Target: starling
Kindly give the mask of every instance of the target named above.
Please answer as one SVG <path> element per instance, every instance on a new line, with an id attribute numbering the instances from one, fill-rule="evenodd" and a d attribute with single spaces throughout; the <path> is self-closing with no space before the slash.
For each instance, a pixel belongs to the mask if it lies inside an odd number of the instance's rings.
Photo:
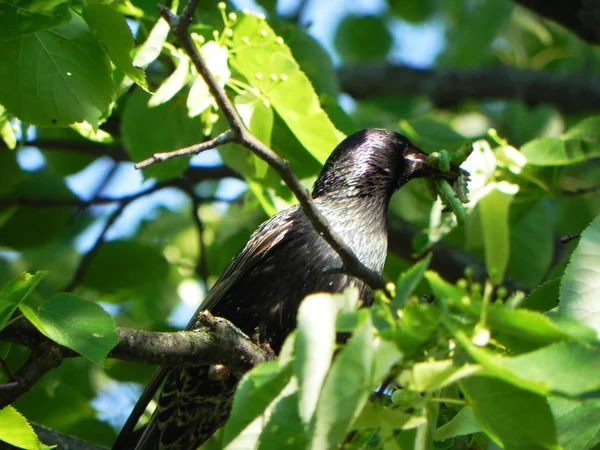
<path id="1" fill-rule="evenodd" d="M 357 286 L 364 305 L 369 306 L 373 300 L 373 294 L 369 287 L 357 279 L 332 269 L 341 268 L 342 263 L 338 255 L 320 235 L 316 233 L 300 207 L 293 206 L 275 215 L 260 226 L 218 279 L 199 310 L 209 310 L 214 316 L 226 318 L 250 336 L 258 336 L 261 343 L 268 343 L 277 354 L 289 333 L 295 328 L 297 311 L 303 298 L 314 292 L 340 292 L 350 286 Z M 381 129 L 367 129 L 355 133 L 343 140 L 332 152 L 315 183 L 312 194 L 316 206 L 364 265 L 377 272 L 382 273 L 387 251 L 387 209 L 392 194 L 412 178 L 436 175 L 436 171 L 427 164 L 427 156 L 401 134 Z M 145 391 L 112 450 L 194 450 L 224 424 L 230 412 L 232 400 L 239 378 L 233 374 L 219 381 L 209 376 L 207 366 L 180 368 L 161 368 Z M 161 385 L 157 409 L 146 427 L 137 435 L 131 431 L 139 414 Z M 188 325 L 188 330 L 198 327 L 197 312 Z"/>

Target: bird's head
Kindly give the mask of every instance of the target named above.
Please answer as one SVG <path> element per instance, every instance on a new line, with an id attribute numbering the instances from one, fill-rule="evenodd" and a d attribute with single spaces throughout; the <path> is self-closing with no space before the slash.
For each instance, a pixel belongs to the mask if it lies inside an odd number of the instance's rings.
<path id="1" fill-rule="evenodd" d="M 326 196 L 335 198 L 376 196 L 389 199 L 394 192 L 411 179 L 436 175 L 438 171 L 428 166 L 428 155 L 424 153 L 408 139 L 399 133 L 382 129 L 366 129 L 357 132 L 344 139 L 334 150 L 326 162 L 313 188 L 313 198 Z"/>

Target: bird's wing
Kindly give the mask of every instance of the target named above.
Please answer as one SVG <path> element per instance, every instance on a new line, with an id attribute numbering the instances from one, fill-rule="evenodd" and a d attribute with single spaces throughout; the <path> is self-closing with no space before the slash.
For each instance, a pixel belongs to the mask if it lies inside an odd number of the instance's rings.
<path id="1" fill-rule="evenodd" d="M 223 272 L 208 294 L 204 301 L 199 307 L 188 324 L 186 330 L 192 329 L 196 318 L 201 311 L 213 309 L 223 298 L 227 292 L 258 265 L 270 251 L 280 243 L 291 228 L 294 221 L 301 213 L 298 207 L 293 207 L 279 213 L 261 225 L 252 235 L 245 246 L 234 258 Z"/>
<path id="2" fill-rule="evenodd" d="M 259 227 L 253 234 L 244 248 L 232 260 L 208 294 L 205 300 L 196 311 L 187 326 L 186 330 L 192 329 L 200 312 L 214 307 L 227 293 L 230 288 L 259 264 L 266 254 L 280 242 L 292 226 L 293 221 L 299 211 L 297 207 L 292 207 L 274 216 Z M 141 416 L 164 382 L 169 372 L 168 368 L 161 367 L 155 373 L 138 400 L 115 442 L 111 450 L 131 450 L 131 441 L 135 427 Z M 147 429 L 143 431 L 142 441 L 151 430 Z M 149 423 L 149 428 L 153 427 L 153 419 Z"/>

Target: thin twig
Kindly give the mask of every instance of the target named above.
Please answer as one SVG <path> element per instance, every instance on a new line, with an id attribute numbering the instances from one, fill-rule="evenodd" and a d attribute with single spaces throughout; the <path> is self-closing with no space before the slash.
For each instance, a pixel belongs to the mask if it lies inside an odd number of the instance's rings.
<path id="1" fill-rule="evenodd" d="M 215 138 L 204 142 L 170 152 L 155 153 L 151 157 L 134 165 L 136 169 L 143 169 L 155 163 L 160 162 L 179 157 L 196 155 L 204 151 L 232 142 L 236 141 L 236 136 L 232 130 L 229 130 L 222 133 Z"/>
<path id="2" fill-rule="evenodd" d="M 236 142 L 243 146 L 270 165 L 292 191 L 313 227 L 339 255 L 347 273 L 363 281 L 373 289 L 385 289 L 387 282 L 381 275 L 363 265 L 352 250 L 330 226 L 325 218 L 314 205 L 310 194 L 291 170 L 288 163 L 263 144 L 245 129 L 242 121 L 222 87 L 216 80 L 201 56 L 188 30 L 196 8 L 197 0 L 190 0 L 184 8 L 182 15 L 178 17 L 163 5 L 158 5 L 158 11 L 167 22 L 183 48 L 189 56 L 197 71 L 203 78 L 218 106 L 224 115 L 231 128 L 228 142 Z M 158 158 L 164 161 L 168 154 L 180 155 L 177 151 L 162 155 Z M 156 162 L 154 157 L 152 161 L 144 162 L 144 168 Z"/>
<path id="3" fill-rule="evenodd" d="M 109 215 L 103 228 L 92 247 L 82 258 L 70 282 L 65 287 L 62 291 L 70 292 L 82 281 L 89 266 L 94 257 L 104 242 L 107 233 L 112 226 L 121 215 L 126 207 L 132 202 L 137 199 L 150 194 L 164 188 L 174 186 L 176 182 L 160 183 L 134 194 L 122 198 L 117 208 Z"/>

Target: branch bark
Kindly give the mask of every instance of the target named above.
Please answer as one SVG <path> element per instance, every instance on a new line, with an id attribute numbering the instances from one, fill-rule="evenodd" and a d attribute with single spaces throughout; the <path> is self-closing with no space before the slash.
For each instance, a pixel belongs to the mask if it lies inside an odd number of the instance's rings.
<path id="1" fill-rule="evenodd" d="M 443 108 L 453 108 L 466 100 L 519 99 L 530 105 L 551 104 L 564 111 L 600 110 L 600 81 L 596 78 L 589 76 L 569 74 L 568 75 L 510 68 L 503 66 L 475 69 L 419 69 L 400 64 L 380 63 L 364 64 L 342 66 L 338 71 L 342 90 L 357 99 L 365 99 L 389 95 L 422 95 L 428 97 L 437 106 Z"/>
<path id="2" fill-rule="evenodd" d="M 167 367 L 174 366 L 178 367 L 222 364 L 233 372 L 242 374 L 261 362 L 271 359 L 273 353 L 255 344 L 243 333 L 227 320 L 213 317 L 210 313 L 204 311 L 201 315 L 201 328 L 194 331 L 170 332 L 151 332 L 125 328 L 117 328 L 120 343 L 108 354 L 109 358 Z M 30 357 L 23 367 L 15 374 L 15 380 L 0 385 L 0 409 L 12 403 L 20 396 L 32 388 L 38 380 L 50 370 L 60 365 L 63 359 L 81 356 L 75 352 L 52 341 L 40 333 L 32 324 L 25 320 L 20 320 L 0 331 L 0 341 L 24 345 L 32 349 Z"/>

